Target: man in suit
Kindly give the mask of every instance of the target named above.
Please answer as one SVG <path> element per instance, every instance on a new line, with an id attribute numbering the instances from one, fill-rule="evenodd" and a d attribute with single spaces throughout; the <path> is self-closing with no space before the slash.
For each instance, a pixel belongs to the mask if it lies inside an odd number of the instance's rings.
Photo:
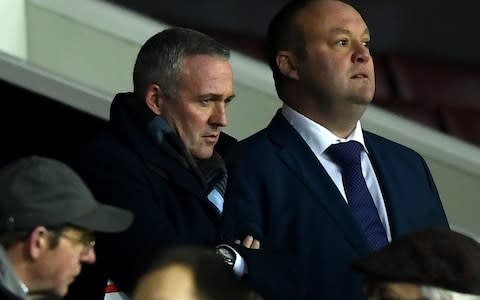
<path id="1" fill-rule="evenodd" d="M 432 177 L 423 158 L 413 150 L 362 129 L 360 119 L 373 98 L 375 86 L 373 61 L 369 51 L 370 34 L 367 26 L 358 11 L 346 3 L 336 0 L 292 1 L 283 7 L 270 24 L 266 39 L 268 60 L 273 72 L 277 94 L 284 104 L 266 128 L 241 142 L 232 155 L 230 182 L 224 213 L 225 236 L 232 241 L 248 234 L 261 241 L 263 252 L 283 253 L 288 260 L 295 261 L 293 270 L 302 286 L 295 299 L 362 299 L 361 278 L 350 269 L 352 259 L 384 246 L 392 239 L 414 230 L 426 227 L 449 227 L 448 223 Z M 356 148 L 356 176 L 346 174 L 349 166 L 338 161 L 335 154 L 336 144 Z M 262 274 L 246 261 L 250 277 L 270 277 L 266 272 Z"/>
<path id="2" fill-rule="evenodd" d="M 95 140 L 79 153 L 72 164 L 100 201 L 127 208 L 136 214 L 136 219 L 128 230 L 115 237 L 99 235 L 97 242 L 97 264 L 85 270 L 71 290 L 67 299 L 103 299 L 104 288 L 109 278 L 124 292 L 129 294 L 137 280 L 154 256 L 170 247 L 177 245 L 194 245 L 215 248 L 222 240 L 219 231 L 223 206 L 223 197 L 227 176 L 223 159 L 214 147 L 220 139 L 229 138 L 220 143 L 225 152 L 233 141 L 221 131 L 228 123 L 226 113 L 228 103 L 234 98 L 232 70 L 229 60 L 229 49 L 202 33 L 186 28 L 169 28 L 154 35 L 146 41 L 138 53 L 133 72 L 133 93 L 120 93 L 115 96 L 110 109 L 110 118 L 107 128 Z M 243 246 L 256 248 L 259 242 L 247 237 Z"/>

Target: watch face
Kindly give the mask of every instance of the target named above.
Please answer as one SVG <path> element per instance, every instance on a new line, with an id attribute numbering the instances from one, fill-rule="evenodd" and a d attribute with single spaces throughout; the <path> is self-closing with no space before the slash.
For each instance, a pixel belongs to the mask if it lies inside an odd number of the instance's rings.
<path id="1" fill-rule="evenodd" d="M 223 257 L 225 263 L 226 263 L 231 266 L 234 264 L 235 260 L 235 255 L 232 251 L 228 249 L 223 247 L 218 247 L 220 248 L 217 248 L 216 252 Z"/>

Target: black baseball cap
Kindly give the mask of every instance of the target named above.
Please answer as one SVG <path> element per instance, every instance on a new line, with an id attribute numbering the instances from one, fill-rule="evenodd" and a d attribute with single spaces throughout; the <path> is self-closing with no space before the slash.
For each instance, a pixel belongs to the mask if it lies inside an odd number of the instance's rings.
<path id="1" fill-rule="evenodd" d="M 108 205 L 102 204 L 95 200 L 91 192 L 79 176 L 65 163 L 49 158 L 37 156 L 29 156 L 17 160 L 7 165 L 0 170 L 0 232 L 30 230 L 38 226 L 52 226 L 68 224 L 92 231 L 112 233 L 123 231 L 129 227 L 133 220 L 133 214 L 126 210 Z"/>

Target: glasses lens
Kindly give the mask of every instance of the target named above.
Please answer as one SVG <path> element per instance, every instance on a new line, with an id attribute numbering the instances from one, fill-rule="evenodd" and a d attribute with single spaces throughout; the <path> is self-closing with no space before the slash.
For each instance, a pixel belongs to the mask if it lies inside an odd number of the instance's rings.
<path id="1" fill-rule="evenodd" d="M 82 232 L 80 236 L 76 237 L 66 232 L 59 232 L 58 235 L 70 241 L 72 244 L 77 245 L 81 245 L 83 248 L 81 254 L 86 254 L 91 248 L 92 250 L 95 245 L 95 238 L 93 234 L 94 233 L 86 232 Z"/>

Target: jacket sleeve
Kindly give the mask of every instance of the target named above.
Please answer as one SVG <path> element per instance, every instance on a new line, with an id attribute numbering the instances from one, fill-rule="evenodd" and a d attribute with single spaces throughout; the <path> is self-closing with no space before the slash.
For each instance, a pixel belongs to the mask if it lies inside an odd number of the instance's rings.
<path id="1" fill-rule="evenodd" d="M 282 249 L 273 241 L 266 240 L 263 222 L 267 209 L 263 200 L 266 195 L 263 194 L 262 181 L 254 172 L 250 172 L 251 168 L 234 168 L 230 165 L 230 179 L 223 212 L 223 223 L 222 230 L 225 241 L 235 248 L 244 259 L 248 270 L 246 276 L 255 288 L 266 299 L 303 299 L 304 292 L 302 282 L 302 264 L 297 253 L 289 249 Z M 243 240 L 247 235 L 251 235 L 261 243 L 261 248 L 257 250 L 247 248 L 233 243 L 234 240 Z"/>

